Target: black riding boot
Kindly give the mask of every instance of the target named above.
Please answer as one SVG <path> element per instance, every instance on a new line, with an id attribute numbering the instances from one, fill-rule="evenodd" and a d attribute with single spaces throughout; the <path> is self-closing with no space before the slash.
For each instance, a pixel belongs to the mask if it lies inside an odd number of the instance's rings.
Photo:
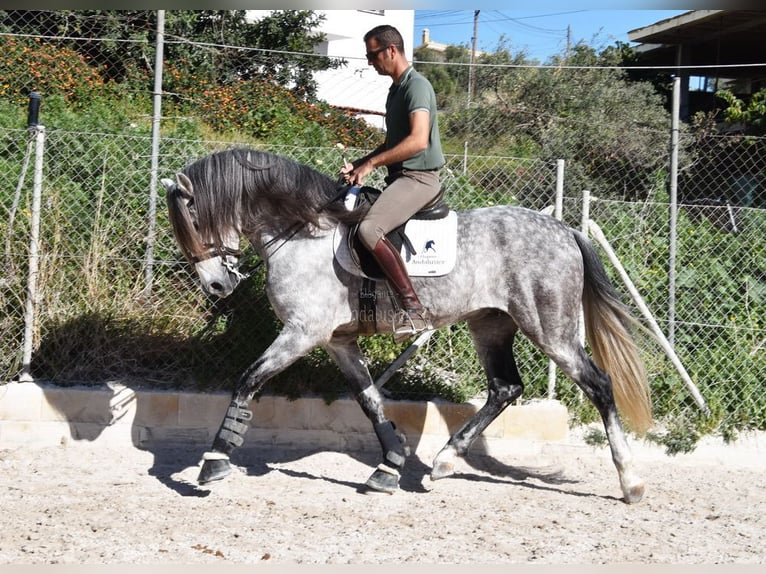
<path id="1" fill-rule="evenodd" d="M 414 290 L 408 273 L 399 253 L 391 242 L 384 236 L 377 243 L 371 252 L 382 269 L 395 292 L 399 301 L 401 308 L 394 321 L 393 332 L 394 341 L 399 342 L 422 331 L 433 329 L 428 313 L 419 300 Z"/>

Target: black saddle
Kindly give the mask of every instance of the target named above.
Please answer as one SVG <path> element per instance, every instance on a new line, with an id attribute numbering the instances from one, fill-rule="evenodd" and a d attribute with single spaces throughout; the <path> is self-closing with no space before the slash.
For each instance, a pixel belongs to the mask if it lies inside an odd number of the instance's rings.
<path id="1" fill-rule="evenodd" d="M 348 244 L 352 257 L 365 275 L 375 279 L 384 279 L 385 275 L 373 256 L 360 240 L 357 233 L 359 224 L 355 224 L 351 229 L 348 238 Z M 445 200 L 445 190 L 443 186 L 435 198 L 410 218 L 416 220 L 435 220 L 442 219 L 448 216 L 450 209 Z M 406 246 L 407 253 L 413 255 L 417 253 L 405 232 L 406 222 L 389 232 L 386 236 L 398 251 L 401 251 L 402 245 Z M 378 189 L 367 186 L 362 186 L 356 204 L 357 208 L 365 203 L 373 204 L 380 196 L 382 192 Z"/>

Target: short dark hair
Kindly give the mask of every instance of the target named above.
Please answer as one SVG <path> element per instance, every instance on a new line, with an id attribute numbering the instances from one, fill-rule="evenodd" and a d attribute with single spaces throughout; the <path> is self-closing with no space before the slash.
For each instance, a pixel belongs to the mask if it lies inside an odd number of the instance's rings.
<path id="1" fill-rule="evenodd" d="M 374 38 L 380 46 L 396 46 L 399 51 L 404 52 L 404 41 L 399 31 L 394 27 L 390 25 L 380 25 L 373 28 L 366 33 L 363 39 L 366 43 L 369 40 Z"/>

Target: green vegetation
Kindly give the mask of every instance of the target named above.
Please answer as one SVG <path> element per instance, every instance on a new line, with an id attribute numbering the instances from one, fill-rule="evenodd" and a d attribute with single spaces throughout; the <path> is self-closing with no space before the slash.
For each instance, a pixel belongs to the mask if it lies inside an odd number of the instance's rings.
<path id="1" fill-rule="evenodd" d="M 34 375 L 64 384 L 98 383 L 112 379 L 164 387 L 227 389 L 280 330 L 263 292 L 264 275 L 261 269 L 227 300 L 209 300 L 191 279 L 193 271 L 178 257 L 160 197 L 151 289 L 146 291 L 147 222 L 154 12 L 59 11 L 38 13 L 0 11 L 0 178 L 0 213 L 10 213 L 24 147 L 27 94 L 33 89 L 43 93 L 43 119 L 49 131 L 45 189 L 45 215 L 41 229 L 40 309 L 33 361 Z M 461 209 L 494 204 L 521 204 L 538 210 L 549 205 L 555 183 L 553 161 L 565 157 L 567 190 L 593 189 L 598 195 L 594 217 L 615 242 L 621 259 L 651 309 L 662 311 L 667 302 L 667 147 L 669 118 L 658 77 L 637 81 L 635 74 L 597 68 L 630 61 L 630 52 L 621 44 L 598 53 L 584 45 L 555 61 L 588 69 L 539 69 L 501 45 L 495 52 L 481 55 L 471 102 L 467 96 L 467 66 L 435 64 L 432 54 L 416 54 L 419 68 L 431 78 L 439 95 L 444 149 L 456 165 L 465 154 L 466 167 L 446 173 L 451 207 Z M 379 133 L 360 120 L 317 99 L 311 73 L 344 63 L 310 54 L 322 37 L 309 32 L 317 17 L 310 11 L 285 11 L 255 24 L 247 24 L 239 11 L 168 12 L 168 37 L 192 38 L 201 44 L 169 43 L 165 72 L 161 153 L 162 173 L 171 173 L 191 159 L 229 142 L 248 143 L 290 155 L 330 175 L 338 171 L 336 143 L 364 151 L 379 143 Z M 656 349 L 646 353 L 658 420 L 668 420 L 667 433 L 653 438 L 677 453 L 692 448 L 701 433 L 717 431 L 730 438 L 747 428 L 766 429 L 764 322 L 766 311 L 766 220 L 755 210 L 737 212 L 739 231 L 730 233 L 704 211 L 682 208 L 678 217 L 677 299 L 686 302 L 675 335 L 676 350 L 711 407 L 712 418 L 701 417 L 673 369 Z M 384 387 L 391 396 L 420 399 L 438 397 L 458 403 L 485 393 L 484 379 L 465 325 L 440 330 Z M 698 197 L 720 190 L 720 158 L 746 158 L 750 173 L 762 174 L 763 141 L 753 136 L 760 127 L 760 95 L 747 105 L 722 96 L 729 104 L 729 120 L 752 123 L 752 133 L 722 140 L 711 118 L 700 117 L 683 131 L 687 183 Z M 0 373 L 18 373 L 29 220 L 27 210 L 18 210 L 14 223 L 3 217 L 0 234 L 6 242 L 0 318 Z M 264 390 L 293 397 L 313 393 L 330 401 L 347 390 L 326 354 L 318 349 L 270 382 Z M 547 396 L 547 359 L 525 339 L 519 338 L 515 354 L 526 385 L 525 398 Z M 404 348 L 383 335 L 360 340 L 376 378 Z M 597 420 L 598 415 L 573 384 L 559 374 L 555 391 L 579 423 Z M 113 42 L 52 41 L 1 33 L 114 38 Z M 726 172 L 727 198 L 740 201 L 739 172 Z M 445 61 L 466 63 L 466 47 L 451 47 Z M 755 195 L 741 205 L 763 206 L 764 197 Z M 226 48 L 208 48 L 226 31 Z"/>
<path id="2" fill-rule="evenodd" d="M 724 111 L 723 117 L 725 121 L 731 124 L 742 124 L 750 135 L 762 135 L 766 134 L 766 89 L 762 89 L 755 93 L 746 101 L 734 95 L 732 91 L 728 89 L 724 89 L 719 91 L 715 94 L 724 101 L 727 105 Z"/>

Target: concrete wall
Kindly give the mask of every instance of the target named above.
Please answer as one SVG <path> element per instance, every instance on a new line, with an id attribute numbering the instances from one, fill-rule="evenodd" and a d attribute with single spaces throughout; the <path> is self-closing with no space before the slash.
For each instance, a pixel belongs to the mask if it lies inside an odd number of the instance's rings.
<path id="1" fill-rule="evenodd" d="M 155 442 L 185 442 L 209 446 L 219 426 L 230 399 L 229 393 L 198 393 L 171 391 L 136 390 L 117 384 L 100 387 L 60 387 L 35 383 L 10 383 L 0 387 L 0 448 L 67 445 L 79 442 L 99 442 L 106 445 L 131 444 L 139 448 Z M 321 398 L 307 398 L 291 401 L 283 397 L 264 396 L 251 404 L 254 417 L 246 438 L 246 446 L 313 447 L 342 451 L 378 449 L 379 445 L 369 422 L 356 402 L 350 399 L 339 399 L 328 405 Z M 476 451 L 518 450 L 520 444 L 565 441 L 568 435 L 568 417 L 566 409 L 556 401 L 541 401 L 507 408 L 490 426 L 474 447 Z M 388 416 L 406 436 L 413 452 L 435 452 L 445 444 L 449 437 L 481 405 L 469 403 L 387 401 L 384 406 Z"/>

